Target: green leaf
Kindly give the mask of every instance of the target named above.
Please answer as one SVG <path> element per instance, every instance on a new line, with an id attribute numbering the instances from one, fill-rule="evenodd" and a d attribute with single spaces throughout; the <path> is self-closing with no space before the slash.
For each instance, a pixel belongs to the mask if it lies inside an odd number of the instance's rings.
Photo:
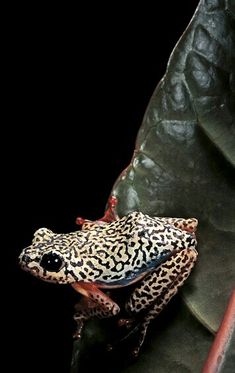
<path id="1" fill-rule="evenodd" d="M 193 315 L 188 310 L 176 297 L 150 326 L 146 340 L 138 360 L 134 362 L 126 360 L 127 346 L 122 351 L 116 350 L 110 353 L 105 352 L 105 344 L 118 337 L 115 327 L 115 319 L 89 322 L 81 341 L 74 344 L 72 367 L 71 373 L 97 370 L 128 373 L 133 372 L 200 372 L 213 338 L 203 325 L 213 332 L 217 331 L 235 280 L 235 94 L 235 28 L 234 24 L 235 6 L 234 0 L 201 0 L 192 21 L 175 48 L 170 58 L 165 75 L 157 87 L 150 101 L 137 137 L 136 148 L 130 165 L 118 178 L 111 193 L 118 197 L 117 213 L 122 216 L 132 211 L 142 211 L 152 216 L 195 217 L 199 219 L 198 242 L 199 259 L 195 269 L 181 292 L 186 303 Z"/>
<path id="2" fill-rule="evenodd" d="M 124 348 L 110 353 L 105 351 L 105 343 L 110 341 L 108 334 L 109 327 L 106 319 L 103 323 L 91 321 L 87 326 L 82 341 L 74 344 L 74 350 L 71 373 L 82 373 L 95 371 L 119 373 L 119 372 L 132 373 L 153 372 L 164 373 L 168 372 L 183 373 L 196 373 L 200 372 L 208 352 L 213 339 L 212 335 L 194 318 L 180 300 L 177 296 L 167 309 L 166 312 L 162 313 L 152 324 L 148 336 L 141 353 L 137 360 L 128 360 L 128 345 Z"/>
<path id="3" fill-rule="evenodd" d="M 195 270 L 185 287 L 183 292 L 185 301 L 197 318 L 214 333 L 218 328 L 235 281 L 235 115 L 235 41 L 234 2 L 208 0 L 201 2 L 189 26 L 174 50 L 169 61 L 166 74 L 157 87 L 151 99 L 138 135 L 136 149 L 130 165 L 118 179 L 111 193 L 118 197 L 119 202 L 117 210 L 120 216 L 135 210 L 140 210 L 153 216 L 172 216 L 195 217 L 199 219 L 198 242 L 199 259 Z"/>

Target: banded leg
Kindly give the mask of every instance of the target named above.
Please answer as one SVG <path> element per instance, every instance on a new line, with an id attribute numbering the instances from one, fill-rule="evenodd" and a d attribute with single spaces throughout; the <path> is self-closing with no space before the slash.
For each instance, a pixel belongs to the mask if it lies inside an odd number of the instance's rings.
<path id="1" fill-rule="evenodd" d="M 107 318 L 116 315 L 120 310 L 119 306 L 114 302 L 105 294 L 101 291 L 94 285 L 89 283 L 75 283 L 71 285 L 76 291 L 80 293 L 85 296 L 81 300 L 75 307 L 76 313 L 75 311 L 74 319 L 77 323 L 77 327 L 76 331 L 74 335 L 75 338 L 80 338 L 84 324 L 88 320 L 94 317 L 103 318 Z"/>
<path id="2" fill-rule="evenodd" d="M 194 249 L 185 249 L 177 252 L 173 255 L 165 262 L 147 276 L 144 279 L 136 289 L 135 289 L 126 305 L 127 311 L 132 315 L 138 314 L 142 311 L 147 310 L 139 326 L 139 336 L 137 345 L 133 352 L 136 357 L 144 341 L 147 329 L 150 322 L 152 320 L 160 313 L 170 300 L 177 292 L 178 290 L 183 284 L 189 275 L 197 259 L 197 251 Z"/>

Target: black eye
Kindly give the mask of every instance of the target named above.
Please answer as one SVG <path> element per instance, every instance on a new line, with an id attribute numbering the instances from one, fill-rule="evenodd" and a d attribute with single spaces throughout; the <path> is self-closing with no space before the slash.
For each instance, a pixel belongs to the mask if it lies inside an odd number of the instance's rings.
<path id="1" fill-rule="evenodd" d="M 62 268 L 64 263 L 63 261 L 58 254 L 51 252 L 50 253 L 44 254 L 41 260 L 40 265 L 46 270 L 52 272 L 59 272 L 61 268 Z"/>

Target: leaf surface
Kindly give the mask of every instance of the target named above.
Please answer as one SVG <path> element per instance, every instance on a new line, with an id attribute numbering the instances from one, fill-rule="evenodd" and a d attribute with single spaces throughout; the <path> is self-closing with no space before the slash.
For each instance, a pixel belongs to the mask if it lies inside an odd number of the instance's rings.
<path id="1" fill-rule="evenodd" d="M 201 322 L 214 332 L 218 329 L 224 311 L 235 282 L 235 116 L 235 38 L 234 1 L 229 2 L 209 0 L 200 2 L 192 21 L 175 48 L 170 58 L 166 73 L 154 92 L 147 109 L 137 137 L 136 148 L 130 165 L 120 176 L 114 186 L 112 193 L 118 197 L 119 202 L 117 210 L 121 216 L 138 209 L 151 216 L 196 217 L 199 221 L 198 239 L 199 261 L 183 292 L 186 303 Z"/>
<path id="2" fill-rule="evenodd" d="M 135 372 L 200 372 L 213 338 L 211 333 L 217 331 L 235 282 L 235 102 L 235 1 L 211 0 L 201 0 L 193 18 L 171 55 L 165 75 L 156 88 L 150 101 L 137 137 L 136 146 L 130 165 L 119 176 L 111 192 L 118 197 L 117 212 L 121 217 L 136 209 L 152 216 L 195 217 L 199 219 L 198 240 L 199 259 L 194 271 L 182 289 L 181 293 L 188 307 L 182 305 L 177 296 L 151 325 L 147 338 L 137 362 L 126 361 L 124 354 L 117 351 L 107 354 L 104 347 L 115 335 L 113 321 L 89 322 L 82 341 L 74 343 L 74 349 L 71 373 L 97 370 L 128 373 Z"/>

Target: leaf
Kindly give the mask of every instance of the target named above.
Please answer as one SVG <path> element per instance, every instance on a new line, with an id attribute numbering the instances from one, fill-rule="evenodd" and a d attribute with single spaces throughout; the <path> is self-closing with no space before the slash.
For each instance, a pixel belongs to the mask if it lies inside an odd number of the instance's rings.
<path id="1" fill-rule="evenodd" d="M 102 327 L 100 323 L 92 321 L 87 326 L 81 343 L 74 344 L 74 358 L 72 364 L 71 373 L 78 373 L 97 371 L 118 373 L 119 372 L 128 373 L 153 372 L 164 373 L 168 372 L 183 373 L 196 373 L 200 372 L 213 339 L 212 335 L 196 320 L 193 317 L 177 297 L 168 307 L 152 324 L 148 334 L 148 338 L 138 359 L 132 361 L 127 359 L 128 347 L 115 351 L 112 353 L 105 351 L 105 342 L 108 342 L 107 336 L 107 320 L 105 320 Z M 106 333 L 104 337 L 104 329 Z"/>
<path id="2" fill-rule="evenodd" d="M 195 217 L 199 219 L 198 241 L 199 259 L 195 270 L 183 290 L 184 299 L 189 307 L 199 320 L 210 330 L 216 333 L 235 282 L 235 115 L 235 32 L 234 1 L 227 2 L 223 1 L 208 0 L 201 1 L 192 21 L 175 48 L 170 58 L 166 74 L 157 87 L 151 99 L 138 134 L 135 152 L 130 165 L 120 176 L 114 186 L 112 193 L 118 197 L 119 203 L 117 209 L 120 217 L 134 210 L 140 210 L 152 216 L 172 216 Z"/>
<path id="3" fill-rule="evenodd" d="M 123 171 L 117 180 L 111 193 L 118 197 L 117 213 L 122 216 L 132 211 L 139 210 L 152 216 L 170 216 L 195 217 L 199 219 L 198 242 L 199 258 L 197 266 L 181 292 L 193 316 L 177 296 L 150 326 L 148 335 L 137 362 L 128 361 L 125 354 L 128 350 L 128 345 L 111 353 L 105 352 L 105 344 L 117 336 L 115 326 L 115 319 L 89 322 L 81 341 L 74 344 L 72 367 L 71 373 L 97 370 L 129 373 L 133 371 L 137 373 L 149 371 L 166 372 L 200 372 L 213 338 L 203 325 L 215 333 L 219 325 L 235 281 L 235 137 L 235 86 L 235 67 L 234 54 L 235 48 L 234 1 L 212 0 L 201 0 L 192 21 L 175 48 L 170 58 L 165 75 L 155 90 L 147 109 L 137 139 L 135 151 L 129 167 Z"/>

